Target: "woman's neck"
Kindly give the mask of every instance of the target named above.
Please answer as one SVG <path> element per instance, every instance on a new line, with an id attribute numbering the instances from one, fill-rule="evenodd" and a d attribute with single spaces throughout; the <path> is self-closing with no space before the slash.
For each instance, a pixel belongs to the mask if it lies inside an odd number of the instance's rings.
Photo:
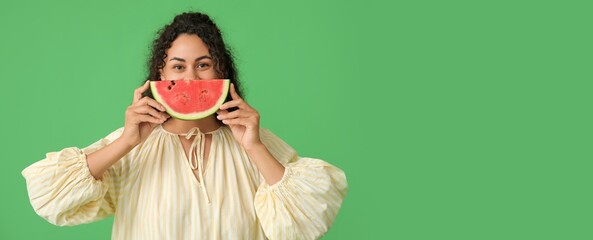
<path id="1" fill-rule="evenodd" d="M 194 127 L 199 127 L 200 131 L 204 133 L 213 131 L 217 129 L 223 125 L 216 119 L 214 114 L 205 118 L 197 120 L 182 120 L 171 117 L 167 121 L 162 124 L 162 127 L 167 131 L 173 133 L 180 134 L 187 133 L 190 129 Z"/>

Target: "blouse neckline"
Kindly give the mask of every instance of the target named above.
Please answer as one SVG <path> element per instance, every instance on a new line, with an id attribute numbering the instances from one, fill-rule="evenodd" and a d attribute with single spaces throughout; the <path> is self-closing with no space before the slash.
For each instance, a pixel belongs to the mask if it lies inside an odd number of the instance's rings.
<path id="1" fill-rule="evenodd" d="M 223 125 L 216 129 L 212 131 L 208 132 L 201 132 L 201 130 L 199 128 L 195 127 L 191 128 L 187 133 L 180 133 L 182 134 L 174 133 L 170 132 L 163 128 L 162 124 L 159 124 L 158 127 L 163 132 L 172 135 L 179 136 L 196 135 L 196 131 L 197 133 L 208 134 L 213 134 L 222 131 L 222 130 L 225 126 Z"/>
<path id="2" fill-rule="evenodd" d="M 204 133 L 197 127 L 193 127 L 186 133 L 178 134 L 169 132 L 162 127 L 162 124 L 157 125 L 163 133 L 176 136 L 181 136 L 188 140 L 194 135 L 197 136 L 193 139 L 189 149 L 188 161 L 192 171 L 197 170 L 198 172 L 198 180 L 204 195 L 208 204 L 210 204 L 210 198 L 205 186 L 204 181 L 204 159 L 205 138 L 205 134 L 210 134 L 217 133 L 223 129 L 224 125 L 212 131 Z M 212 148 L 215 144 L 216 139 L 214 137 L 212 140 L 211 151 L 209 157 L 209 159 L 212 159 L 212 155 L 213 153 Z M 210 160 L 207 165 L 211 165 Z"/>

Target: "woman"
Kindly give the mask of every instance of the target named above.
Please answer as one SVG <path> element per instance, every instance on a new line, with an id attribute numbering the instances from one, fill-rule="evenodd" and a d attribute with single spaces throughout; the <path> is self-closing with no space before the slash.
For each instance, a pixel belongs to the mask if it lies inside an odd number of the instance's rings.
<path id="1" fill-rule="evenodd" d="M 199 13 L 184 13 L 175 17 L 172 23 L 161 30 L 153 45 L 152 56 L 149 61 L 149 78 L 162 80 L 227 78 L 231 80 L 230 96 L 217 113 L 200 120 L 186 121 L 168 117 L 161 104 L 144 94 L 148 89 L 148 81 L 135 90 L 133 102 L 126 110 L 124 126 L 86 148 L 71 147 L 47 154 L 46 158 L 27 167 L 22 174 L 26 179 L 30 200 L 36 212 L 51 223 L 59 226 L 89 223 L 115 214 L 112 239 L 316 239 L 326 233 L 336 216 L 347 190 L 346 178 L 341 170 L 321 160 L 299 157 L 293 149 L 269 131 L 259 127 L 259 113 L 241 98 L 233 58 L 225 45 L 219 30 L 207 15 Z"/>

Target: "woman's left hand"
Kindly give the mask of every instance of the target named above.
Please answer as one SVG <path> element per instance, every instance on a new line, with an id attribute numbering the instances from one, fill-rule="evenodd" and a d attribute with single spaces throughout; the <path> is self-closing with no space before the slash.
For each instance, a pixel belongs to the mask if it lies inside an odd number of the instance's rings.
<path id="1" fill-rule="evenodd" d="M 259 129 L 260 117 L 258 112 L 244 101 L 236 92 L 233 84 L 231 82 L 230 93 L 233 100 L 225 103 L 220 106 L 220 110 L 216 113 L 218 114 L 217 118 L 221 120 L 225 124 L 229 126 L 236 140 L 247 150 L 252 148 L 262 143 L 259 137 Z M 237 107 L 236 111 L 229 112 L 226 110 L 233 107 Z"/>

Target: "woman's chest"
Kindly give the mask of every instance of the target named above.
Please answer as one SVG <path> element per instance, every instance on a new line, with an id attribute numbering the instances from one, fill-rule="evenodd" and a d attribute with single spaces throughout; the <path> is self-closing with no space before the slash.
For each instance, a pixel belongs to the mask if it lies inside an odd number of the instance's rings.
<path id="1" fill-rule="evenodd" d="M 138 208 L 160 208 L 183 211 L 188 210 L 206 212 L 216 209 L 223 209 L 218 211 L 242 211 L 246 209 L 251 210 L 255 194 L 261 182 L 260 175 L 255 166 L 241 149 L 224 146 L 213 146 L 210 149 L 207 162 L 203 165 L 202 184 L 186 155 L 183 148 L 170 146 L 167 150 L 155 151 L 138 160 L 135 173 L 135 179 L 128 179 L 129 185 L 124 189 L 128 192 L 127 197 L 138 198 L 137 202 Z"/>

